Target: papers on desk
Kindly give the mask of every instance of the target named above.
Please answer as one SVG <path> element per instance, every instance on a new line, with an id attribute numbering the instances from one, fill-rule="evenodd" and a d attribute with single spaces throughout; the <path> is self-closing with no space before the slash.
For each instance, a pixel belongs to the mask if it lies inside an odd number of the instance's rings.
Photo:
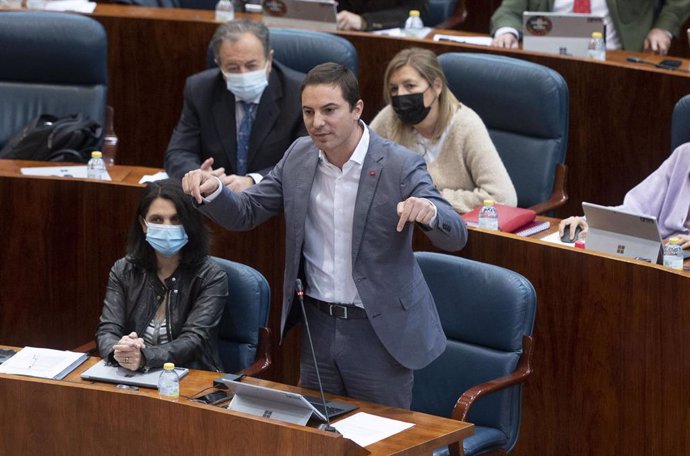
<path id="1" fill-rule="evenodd" d="M 362 412 L 360 412 L 332 424 L 344 437 L 353 441 L 363 447 L 370 445 L 400 432 L 415 425 L 413 424 L 382 417 Z"/>
<path id="2" fill-rule="evenodd" d="M 397 37 L 410 37 L 400 28 L 394 28 L 390 29 L 387 29 L 375 31 L 372 33 L 379 35 Z M 427 27 L 424 27 L 417 32 L 416 31 L 414 37 L 420 39 L 424 38 L 431 32 L 431 28 Z"/>
<path id="3" fill-rule="evenodd" d="M 38 167 L 25 167 L 19 169 L 22 175 L 34 176 L 51 177 L 87 178 L 87 166 L 85 165 L 77 166 L 60 166 Z M 112 179 L 106 170 L 106 175 L 104 180 L 110 181 Z"/>
<path id="4" fill-rule="evenodd" d="M 80 353 L 40 348 L 26 347 L 0 365 L 0 373 L 30 376 L 51 379 L 61 380 L 85 361 L 89 356 L 84 353 Z"/>
<path id="5" fill-rule="evenodd" d="M 435 34 L 433 37 L 433 41 L 449 41 L 469 44 L 486 46 L 490 46 L 492 42 L 492 38 L 484 36 L 459 36 L 455 35 Z"/>
<path id="6" fill-rule="evenodd" d="M 558 231 L 555 232 L 541 238 L 540 239 L 540 240 L 560 245 L 574 247 L 574 242 L 570 243 L 566 243 L 561 241 L 561 237 Z"/>
<path id="7" fill-rule="evenodd" d="M 46 4 L 45 10 L 50 11 L 71 11 L 88 14 L 93 13 L 96 7 L 96 2 L 89 2 L 85 0 L 54 0 L 52 1 L 48 1 Z"/>
<path id="8" fill-rule="evenodd" d="M 144 175 L 139 181 L 140 184 L 157 181 L 159 180 L 166 179 L 169 177 L 166 172 L 162 171 L 156 173 L 152 175 Z"/>

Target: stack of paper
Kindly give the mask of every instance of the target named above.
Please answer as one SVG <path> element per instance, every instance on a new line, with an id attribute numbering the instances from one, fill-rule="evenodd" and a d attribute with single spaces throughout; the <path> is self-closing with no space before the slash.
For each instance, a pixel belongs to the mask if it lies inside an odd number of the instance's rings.
<path id="1" fill-rule="evenodd" d="M 20 375 L 60 380 L 79 366 L 88 358 L 88 354 L 40 348 L 26 347 L 0 365 L 0 373 Z"/>

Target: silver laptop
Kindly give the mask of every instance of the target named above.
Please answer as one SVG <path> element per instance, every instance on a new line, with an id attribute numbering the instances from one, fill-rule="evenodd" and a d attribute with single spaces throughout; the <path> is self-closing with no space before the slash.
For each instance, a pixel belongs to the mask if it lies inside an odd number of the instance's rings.
<path id="1" fill-rule="evenodd" d="M 328 0 L 263 0 L 263 22 L 269 27 L 307 28 L 311 30 L 334 32 L 337 30 L 337 11 L 335 2 Z"/>
<path id="2" fill-rule="evenodd" d="M 589 226 L 586 242 L 586 249 L 612 254 L 620 255 L 649 262 L 662 264 L 663 255 L 662 250 L 662 242 L 656 218 L 649 216 L 627 212 L 619 209 L 583 202 L 582 206 Z"/>
<path id="3" fill-rule="evenodd" d="M 101 360 L 96 364 L 82 373 L 81 378 L 87 380 L 130 385 L 141 387 L 157 389 L 158 380 L 163 369 L 151 369 L 146 372 L 133 371 L 117 366 L 108 365 L 105 360 Z M 180 378 L 186 376 L 190 371 L 185 368 L 174 368 Z"/>
<path id="4" fill-rule="evenodd" d="M 601 32 L 602 36 L 606 36 L 603 17 L 591 14 L 569 13 L 529 12 L 523 12 L 523 50 L 582 57 L 587 57 L 588 45 L 593 32 Z"/>
<path id="5" fill-rule="evenodd" d="M 320 399 L 314 398 L 309 399 L 301 394 L 234 381 L 225 382 L 234 395 L 227 409 L 301 425 L 306 425 L 312 414 L 321 421 L 326 421 L 323 409 Z M 326 405 L 329 418 L 343 414 L 358 408 L 356 405 L 333 401 L 327 401 Z"/>

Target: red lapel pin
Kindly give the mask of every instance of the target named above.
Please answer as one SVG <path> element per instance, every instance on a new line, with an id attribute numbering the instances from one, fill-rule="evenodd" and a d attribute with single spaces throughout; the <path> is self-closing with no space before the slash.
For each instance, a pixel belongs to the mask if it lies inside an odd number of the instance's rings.
<path id="1" fill-rule="evenodd" d="M 374 170 L 370 170 L 369 173 L 369 175 L 373 177 L 374 176 L 376 176 L 376 171 Z"/>

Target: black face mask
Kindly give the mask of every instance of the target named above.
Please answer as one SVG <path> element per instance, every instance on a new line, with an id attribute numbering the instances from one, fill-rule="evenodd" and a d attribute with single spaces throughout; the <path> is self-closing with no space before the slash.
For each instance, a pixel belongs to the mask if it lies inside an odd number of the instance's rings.
<path id="1" fill-rule="evenodd" d="M 423 121 L 427 116 L 431 110 L 431 106 L 428 107 L 424 106 L 424 92 L 417 93 L 402 95 L 392 96 L 391 101 L 392 107 L 402 123 L 409 125 L 415 125 Z"/>

